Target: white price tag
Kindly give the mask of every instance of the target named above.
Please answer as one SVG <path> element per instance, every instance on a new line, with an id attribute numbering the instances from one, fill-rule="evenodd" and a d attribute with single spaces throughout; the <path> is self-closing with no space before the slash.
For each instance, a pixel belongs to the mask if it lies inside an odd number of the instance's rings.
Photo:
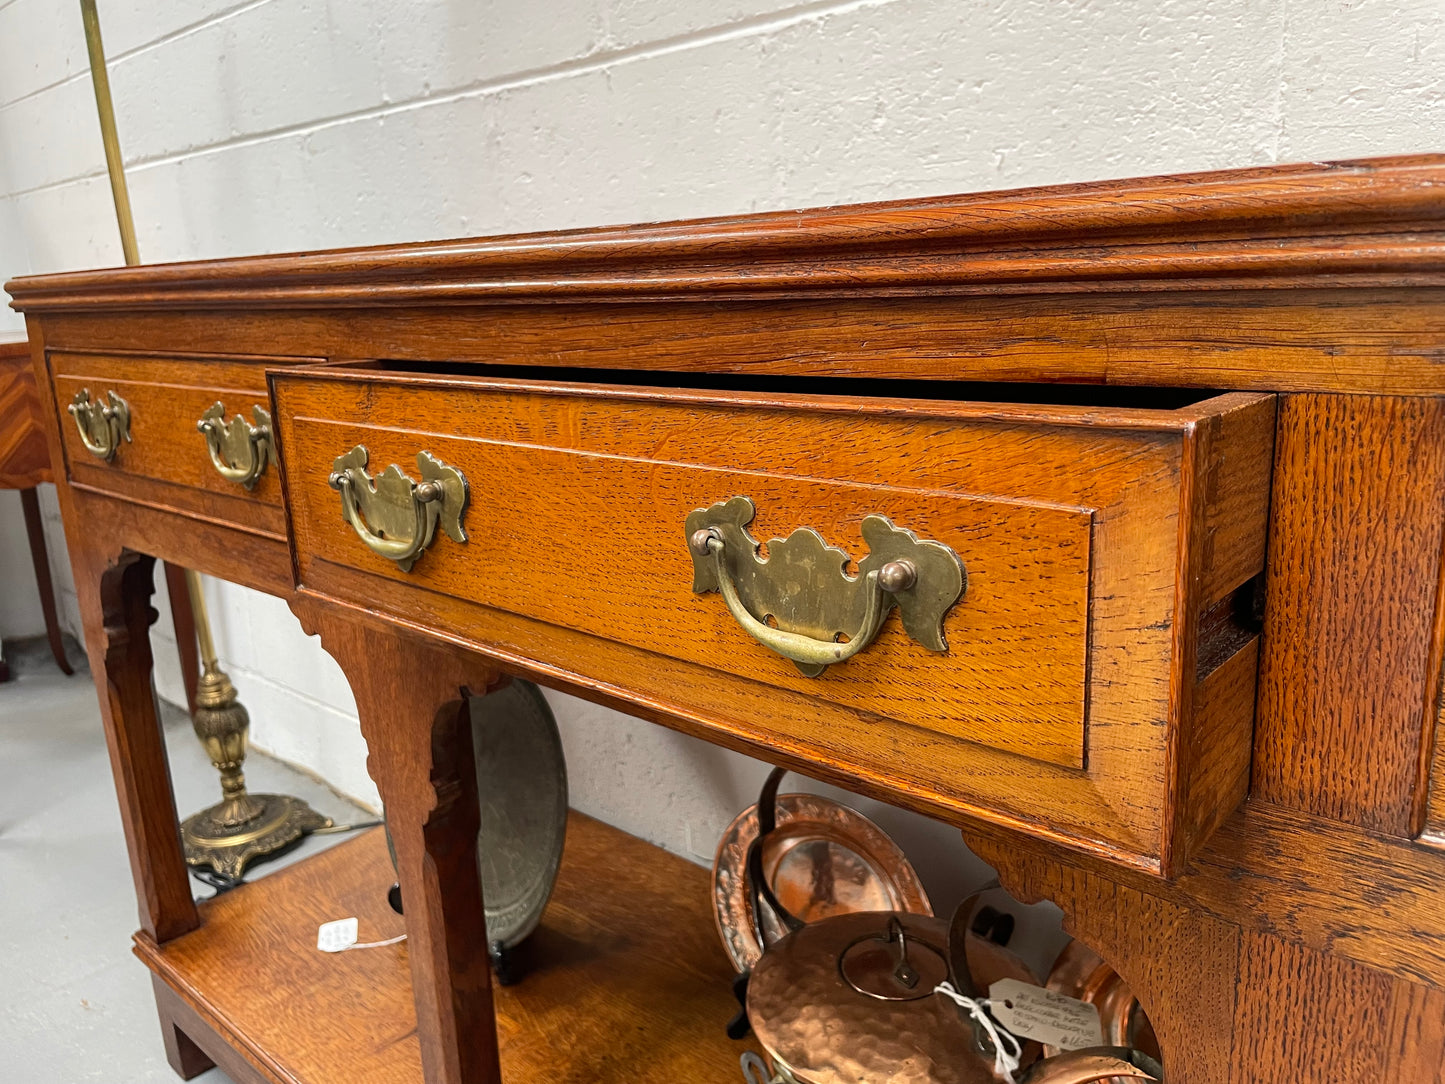
<path id="1" fill-rule="evenodd" d="M 1002 979 L 989 988 L 989 1010 L 1002 1026 L 1020 1038 L 1032 1039 L 1063 1050 L 1075 1050 L 1104 1045 L 1097 1007 L 1065 995 L 1013 979 Z"/>
<path id="2" fill-rule="evenodd" d="M 350 917 L 321 924 L 318 929 L 317 948 L 325 952 L 339 952 L 349 949 L 357 942 L 359 926 L 358 918 Z"/>

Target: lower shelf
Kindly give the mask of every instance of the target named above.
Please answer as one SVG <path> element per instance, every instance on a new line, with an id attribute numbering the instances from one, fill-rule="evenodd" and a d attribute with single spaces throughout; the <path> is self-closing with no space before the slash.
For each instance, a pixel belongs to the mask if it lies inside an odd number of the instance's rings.
<path id="1" fill-rule="evenodd" d="M 540 928 L 522 948 L 523 980 L 496 991 L 495 1004 L 504 1078 L 582 1084 L 739 1080 L 738 1057 L 747 1046 L 726 1039 L 723 1028 L 738 1007 L 730 994 L 731 971 L 713 925 L 707 871 L 595 820 L 572 813 L 559 881 Z M 406 944 L 329 954 L 316 950 L 316 928 L 324 921 L 356 915 L 363 943 L 404 933 L 403 920 L 389 909 L 384 896 L 393 879 L 382 832 L 377 829 L 202 905 L 202 928 L 161 946 L 138 936 L 136 952 L 183 1004 L 246 1060 L 240 1067 L 228 1050 L 221 1066 L 280 1084 L 414 1084 L 422 1078 Z M 205 1036 L 192 1036 L 215 1058 Z"/>

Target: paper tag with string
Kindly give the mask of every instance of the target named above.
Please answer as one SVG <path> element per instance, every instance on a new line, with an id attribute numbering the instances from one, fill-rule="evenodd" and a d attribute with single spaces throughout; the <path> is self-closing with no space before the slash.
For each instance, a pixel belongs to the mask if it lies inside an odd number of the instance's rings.
<path id="1" fill-rule="evenodd" d="M 356 917 L 342 919 L 328 922 L 320 925 L 318 930 L 317 949 L 326 952 L 341 952 L 355 945 L 358 939 L 359 923 Z"/>
<path id="2" fill-rule="evenodd" d="M 407 938 L 403 934 L 384 940 L 358 944 L 359 922 L 355 916 L 320 924 L 318 928 L 317 947 L 320 951 L 333 953 L 356 949 L 363 949 L 383 947 L 399 943 Z"/>
<path id="3" fill-rule="evenodd" d="M 1093 1005 L 1065 995 L 1013 979 L 1002 979 L 989 987 L 989 1009 L 1000 1024 L 1018 1037 L 1030 1039 L 1064 1050 L 1084 1049 L 1103 1045 L 1102 1029 L 1097 1008 Z"/>

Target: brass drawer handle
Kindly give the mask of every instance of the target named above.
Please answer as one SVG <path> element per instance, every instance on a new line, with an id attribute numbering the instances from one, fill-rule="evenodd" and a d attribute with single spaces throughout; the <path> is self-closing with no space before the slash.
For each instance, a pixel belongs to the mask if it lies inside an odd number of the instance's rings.
<path id="1" fill-rule="evenodd" d="M 374 478 L 367 473 L 368 450 L 361 444 L 335 460 L 328 483 L 340 493 L 343 517 L 372 552 L 395 562 L 403 571 L 408 571 L 433 539 L 438 523 L 457 544 L 467 542 L 461 523 L 468 501 L 468 485 L 462 474 L 424 451 L 416 456 L 423 482 L 414 482 L 394 463 Z"/>
<path id="2" fill-rule="evenodd" d="M 130 442 L 130 404 L 112 391 L 105 392 L 106 402 L 90 398 L 90 388 L 77 392 L 66 409 L 75 420 L 75 428 L 80 431 L 80 441 L 91 455 L 110 463 L 121 441 Z"/>
<path id="3" fill-rule="evenodd" d="M 880 515 L 867 515 L 860 528 L 870 553 L 858 563 L 858 577 L 847 575 L 848 553 L 827 544 L 816 531 L 800 527 L 787 538 L 770 540 L 767 559 L 759 557 L 760 544 L 744 529 L 754 516 L 754 503 L 748 497 L 736 497 L 688 515 L 685 530 L 693 560 L 695 593 L 719 590 L 731 615 L 755 640 L 792 661 L 805 676 L 819 676 L 827 666 L 852 658 L 872 642 L 896 605 L 908 636 L 933 651 L 947 651 L 942 628 L 943 617 L 965 592 L 966 576 L 963 564 L 954 551 L 938 542 L 923 540 Z"/>
<path id="4" fill-rule="evenodd" d="M 268 411 L 258 405 L 253 405 L 252 412 L 255 424 L 250 424 L 239 414 L 228 423 L 225 419 L 225 410 L 222 402 L 218 401 L 197 421 L 197 429 L 205 438 L 214 467 L 223 478 L 241 485 L 248 490 L 253 488 L 274 455 L 271 436 L 271 421 Z"/>

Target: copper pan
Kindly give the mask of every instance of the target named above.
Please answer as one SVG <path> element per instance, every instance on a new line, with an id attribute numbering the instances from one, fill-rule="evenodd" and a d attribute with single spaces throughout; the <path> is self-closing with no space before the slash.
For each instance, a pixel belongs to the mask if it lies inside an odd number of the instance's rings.
<path id="1" fill-rule="evenodd" d="M 1023 1084 L 1099 1084 L 1118 1081 L 1141 1081 L 1158 1082 L 1162 1080 L 1147 1058 L 1134 1051 L 1121 1048 L 1095 1048 L 1064 1053 L 1038 1062 L 1023 1079 Z"/>

